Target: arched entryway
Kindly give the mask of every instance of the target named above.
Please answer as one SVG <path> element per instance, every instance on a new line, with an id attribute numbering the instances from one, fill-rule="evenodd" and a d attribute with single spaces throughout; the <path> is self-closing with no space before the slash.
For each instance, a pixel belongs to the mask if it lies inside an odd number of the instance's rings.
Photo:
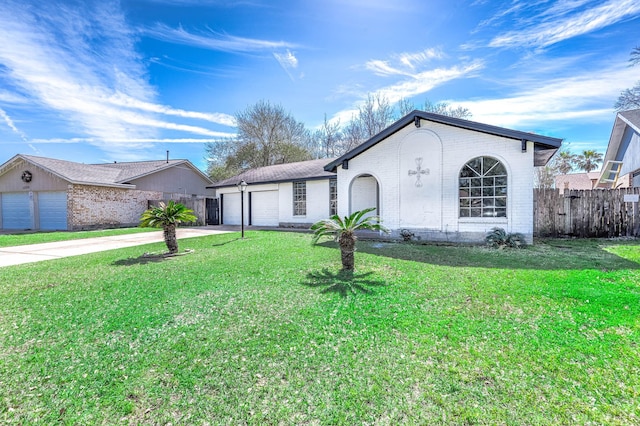
<path id="1" fill-rule="evenodd" d="M 353 179 L 350 185 L 349 195 L 350 205 L 350 213 L 372 207 L 373 207 L 377 210 L 371 212 L 369 215 L 380 215 L 380 189 L 378 181 L 372 174 L 361 174 Z"/>

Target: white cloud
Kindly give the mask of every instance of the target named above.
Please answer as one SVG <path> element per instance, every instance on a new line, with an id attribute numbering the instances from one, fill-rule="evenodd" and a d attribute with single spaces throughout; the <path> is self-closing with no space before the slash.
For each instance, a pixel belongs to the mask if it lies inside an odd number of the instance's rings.
<path id="1" fill-rule="evenodd" d="M 186 111 L 181 109 L 177 109 L 167 106 L 141 101 L 121 93 L 117 93 L 106 99 L 110 104 L 135 109 L 162 114 L 176 116 L 186 118 L 191 118 L 203 120 L 227 126 L 235 127 L 236 123 L 235 118 L 231 115 L 220 113 L 207 113 L 191 111 Z"/>
<path id="2" fill-rule="evenodd" d="M 592 74 L 583 74 L 565 78 L 559 78 L 544 82 L 525 90 L 516 91 L 513 95 L 502 98 L 470 101 L 453 101 L 458 105 L 468 108 L 473 114 L 473 120 L 494 125 L 524 129 L 528 127 L 541 125 L 546 122 L 557 122 L 566 120 L 577 121 L 598 121 L 607 122 L 613 119 L 613 102 L 623 89 L 633 84 L 637 77 L 635 69 L 625 68 L 616 68 L 604 69 Z M 518 81 L 510 82 L 517 86 Z"/>
<path id="3" fill-rule="evenodd" d="M 61 116 L 71 124 L 69 133 L 86 134 L 90 143 L 110 152 L 120 151 L 119 144 L 127 145 L 126 141 L 158 138 L 158 131 L 165 129 L 217 138 L 221 134 L 204 127 L 157 119 L 158 114 L 180 118 L 197 119 L 229 126 L 234 126 L 233 118 L 225 114 L 192 112 L 154 103 L 155 89 L 147 82 L 147 72 L 135 49 L 136 35 L 128 26 L 117 2 L 108 1 L 92 3 L 85 9 L 62 4 L 44 3 L 35 8 L 8 0 L 0 3 L 0 62 L 4 69 L 0 79 L 6 87 L 14 87 L 20 92 L 13 97 L 33 103 L 39 109 Z M 3 98 L 11 97 L 11 92 L 2 92 Z"/>
<path id="4" fill-rule="evenodd" d="M 448 68 L 439 68 L 412 74 L 398 82 L 376 90 L 372 93 L 374 96 L 379 95 L 393 104 L 404 98 L 408 98 L 425 93 L 436 87 L 454 79 L 463 78 L 467 78 L 475 72 L 483 68 L 483 62 L 476 61 L 463 66 L 455 66 Z M 361 99 L 355 107 L 353 108 L 340 111 L 332 116 L 331 121 L 340 120 L 341 123 L 347 123 L 354 116 L 358 114 L 358 108 L 364 101 L 368 94 L 360 94 Z"/>
<path id="5" fill-rule="evenodd" d="M 213 50 L 231 52 L 253 52 L 266 50 L 287 49 L 299 47 L 295 44 L 282 41 L 274 41 L 246 38 L 224 34 L 210 30 L 199 34 L 191 33 L 185 30 L 181 27 L 173 28 L 163 24 L 158 24 L 151 28 L 142 29 L 141 33 L 146 36 L 170 43 L 181 44 Z"/>
<path id="6" fill-rule="evenodd" d="M 433 59 L 441 59 L 444 55 L 440 50 L 431 48 L 418 52 L 406 52 L 393 55 L 393 59 L 396 65 L 391 65 L 389 60 L 381 60 L 377 59 L 368 61 L 365 65 L 365 68 L 380 76 L 385 76 L 400 75 L 411 76 L 416 72 L 416 68 Z"/>
<path id="7" fill-rule="evenodd" d="M 23 141 L 26 141 L 27 139 L 26 135 L 16 127 L 13 121 L 7 114 L 4 110 L 0 108 L 0 118 L 2 118 L 6 125 L 15 133 L 20 136 Z"/>
<path id="8" fill-rule="evenodd" d="M 110 139 L 105 142 L 121 144 L 131 144 L 182 143 L 187 144 L 192 143 L 197 144 L 218 142 L 222 138 L 232 138 L 236 135 L 232 133 L 217 132 L 214 138 L 144 138 Z M 89 143 L 103 142 L 104 141 L 93 138 L 51 138 L 49 139 L 35 139 L 31 140 L 31 143 L 36 144 L 66 144 Z"/>
<path id="9" fill-rule="evenodd" d="M 291 72 L 293 69 L 297 68 L 298 64 L 298 60 L 295 55 L 291 51 L 287 49 L 285 53 L 280 53 L 274 52 L 273 55 L 283 69 L 289 76 L 293 81 L 294 78 Z"/>
<path id="10" fill-rule="evenodd" d="M 553 6 L 550 11 L 546 9 L 535 17 L 530 16 L 528 22 L 522 26 L 516 25 L 517 29 L 502 34 L 492 39 L 489 44 L 490 47 L 505 47 L 520 46 L 545 47 L 567 39 L 592 32 L 632 17 L 640 13 L 640 3 L 636 0 L 612 0 L 604 3 L 598 2 L 596 6 L 583 9 L 585 1 L 575 1 L 561 2 Z"/>

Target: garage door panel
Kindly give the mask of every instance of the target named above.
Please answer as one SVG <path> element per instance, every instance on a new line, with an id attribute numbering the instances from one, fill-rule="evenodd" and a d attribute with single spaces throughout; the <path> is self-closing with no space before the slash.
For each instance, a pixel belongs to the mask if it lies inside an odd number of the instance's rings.
<path id="1" fill-rule="evenodd" d="M 251 192 L 251 200 L 252 220 L 251 224 L 255 226 L 279 226 L 279 200 L 278 191 L 260 191 L 260 192 Z"/>
<path id="2" fill-rule="evenodd" d="M 42 192 L 38 194 L 38 208 L 40 224 L 40 229 L 45 230 L 67 230 L 67 197 L 66 192 L 62 191 L 60 192 Z"/>
<path id="3" fill-rule="evenodd" d="M 2 193 L 2 229 L 20 230 L 33 229 L 33 212 L 31 198 L 29 193 Z"/>
<path id="4" fill-rule="evenodd" d="M 229 194 L 224 194 L 223 198 L 222 209 L 223 213 L 222 218 L 223 224 L 230 225 L 239 225 L 241 224 L 240 220 L 241 210 L 240 200 L 241 201 L 239 193 L 231 193 Z"/>

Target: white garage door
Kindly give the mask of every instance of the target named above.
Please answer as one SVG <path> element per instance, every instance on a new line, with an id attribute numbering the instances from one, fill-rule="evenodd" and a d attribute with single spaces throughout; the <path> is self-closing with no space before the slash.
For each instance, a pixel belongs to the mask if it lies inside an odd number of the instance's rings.
<path id="1" fill-rule="evenodd" d="M 1 201 L 2 203 L 2 229 L 19 230 L 34 229 L 33 218 L 33 209 L 30 194 L 25 192 L 26 193 L 3 193 Z"/>
<path id="2" fill-rule="evenodd" d="M 251 192 L 251 209 L 252 219 L 251 224 L 257 226 L 279 226 L 279 204 L 278 191 L 260 191 L 260 192 Z"/>
<path id="3" fill-rule="evenodd" d="M 45 230 L 67 230 L 67 197 L 66 192 L 62 191 L 63 192 L 42 192 L 38 193 L 38 208 L 40 224 L 40 229 Z"/>
<path id="4" fill-rule="evenodd" d="M 240 201 L 241 201 L 239 193 L 232 193 L 230 194 L 224 194 L 222 198 L 222 223 L 226 225 L 241 225 L 240 216 L 241 208 Z M 245 204 L 245 210 L 249 207 Z"/>

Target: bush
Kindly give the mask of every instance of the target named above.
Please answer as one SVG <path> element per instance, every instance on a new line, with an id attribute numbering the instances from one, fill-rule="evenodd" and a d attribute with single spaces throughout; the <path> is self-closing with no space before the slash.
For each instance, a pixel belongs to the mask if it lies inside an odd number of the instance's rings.
<path id="1" fill-rule="evenodd" d="M 495 227 L 489 232 L 485 238 L 486 244 L 493 248 L 497 248 L 501 249 L 505 247 L 520 248 L 526 245 L 526 241 L 524 235 L 517 233 L 508 233 L 502 228 Z"/>

